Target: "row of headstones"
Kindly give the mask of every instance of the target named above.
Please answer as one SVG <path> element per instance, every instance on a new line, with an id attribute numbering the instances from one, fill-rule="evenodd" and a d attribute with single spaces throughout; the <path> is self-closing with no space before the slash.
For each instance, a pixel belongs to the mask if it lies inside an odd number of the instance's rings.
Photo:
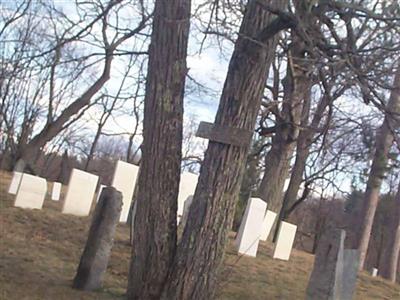
<path id="1" fill-rule="evenodd" d="M 89 173 L 78 169 L 73 169 L 70 176 L 67 191 L 62 209 L 62 213 L 80 216 L 85 216 L 89 215 L 92 203 L 99 180 L 98 176 Z M 47 192 L 47 183 L 45 179 L 40 177 L 15 171 L 8 192 L 16 195 L 14 206 L 32 209 L 41 209 Z M 129 212 L 139 170 L 138 166 L 121 161 L 117 161 L 115 170 L 111 186 L 122 193 L 122 199 L 123 203 L 120 218 L 120 222 L 126 222 L 128 217 Z M 197 175 L 189 173 L 182 173 L 181 178 L 178 199 L 178 218 L 182 217 L 184 204 L 185 200 L 192 194 L 193 194 L 197 184 Z M 60 199 L 61 187 L 61 183 L 55 182 L 53 186 L 51 199 L 56 201 Z M 97 202 L 102 190 L 105 186 L 101 185 L 98 193 Z"/>
<path id="2" fill-rule="evenodd" d="M 260 240 L 266 241 L 274 224 L 277 215 L 274 211 L 267 210 L 267 203 L 261 199 L 257 198 L 250 198 L 247 204 L 246 209 L 239 228 L 236 238 L 235 243 L 238 253 L 249 256 L 256 257 Z M 286 222 L 281 222 L 280 224 L 276 243 L 274 245 L 273 258 L 284 260 L 289 260 L 297 229 L 297 226 Z"/>

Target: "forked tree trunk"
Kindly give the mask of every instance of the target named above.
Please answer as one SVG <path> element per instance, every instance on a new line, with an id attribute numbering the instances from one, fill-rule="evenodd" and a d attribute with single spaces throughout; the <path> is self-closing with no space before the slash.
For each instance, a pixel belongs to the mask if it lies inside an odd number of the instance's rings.
<path id="1" fill-rule="evenodd" d="M 177 234 L 177 200 L 180 177 L 183 113 L 183 102 L 185 79 L 187 71 L 186 60 L 189 29 L 191 0 L 157 0 L 155 4 L 151 41 L 149 52 L 148 72 L 146 86 L 146 94 L 144 104 L 144 124 L 141 169 L 138 180 L 137 204 L 134 222 L 132 255 L 128 283 L 128 299 L 160 299 L 161 290 L 165 282 L 176 250 Z"/>
<path id="2" fill-rule="evenodd" d="M 209 141 L 205 156 L 200 172 L 198 183 L 191 206 L 187 223 L 167 282 L 162 297 L 169 300 L 212 299 L 215 292 L 217 275 L 222 260 L 228 232 L 231 227 L 235 205 L 239 190 L 249 145 L 242 147 Z M 259 3 L 264 3 L 279 9 L 285 8 L 287 0 L 274 0 L 272 1 L 248 1 L 245 14 L 230 62 L 216 117 L 215 124 L 253 131 L 257 117 L 269 67 L 274 55 L 277 42 L 276 31 L 266 33 L 267 38 L 261 39 L 259 33 L 270 24 L 275 17 Z"/>
<path id="3" fill-rule="evenodd" d="M 357 245 L 360 252 L 360 263 L 359 268 L 363 270 L 369 243 L 372 227 L 377 206 L 378 203 L 380 190 L 387 166 L 389 151 L 394 140 L 393 130 L 400 127 L 400 71 L 400 64 L 399 64 L 395 73 L 395 76 L 389 102 L 386 108 L 386 112 L 384 121 L 377 133 L 376 138 L 376 148 L 367 184 L 361 217 L 359 225 L 359 231 Z"/>
<path id="4" fill-rule="evenodd" d="M 391 216 L 391 222 L 389 242 L 386 249 L 386 253 L 384 253 L 383 258 L 382 266 L 379 270 L 381 276 L 393 282 L 396 282 L 396 276 L 399 259 L 400 251 L 400 183 L 395 200 L 395 208 Z"/>

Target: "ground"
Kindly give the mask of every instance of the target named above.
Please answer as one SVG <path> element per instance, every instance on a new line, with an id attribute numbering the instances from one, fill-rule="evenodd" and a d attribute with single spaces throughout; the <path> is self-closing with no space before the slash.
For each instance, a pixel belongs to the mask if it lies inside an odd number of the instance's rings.
<path id="1" fill-rule="evenodd" d="M 84 292 L 73 290 L 71 285 L 87 235 L 90 219 L 60 214 L 62 202 L 51 201 L 47 196 L 43 210 L 29 210 L 12 207 L 14 197 L 6 193 L 11 177 L 10 173 L 0 173 L 0 298 L 9 300 L 61 299 L 123 299 L 126 287 L 130 252 L 128 226 L 119 225 L 103 289 L 95 292 Z M 232 234 L 226 256 L 224 268 L 219 282 L 218 299 L 304 299 L 305 290 L 313 262 L 313 256 L 304 252 L 293 250 L 290 262 L 272 260 L 271 255 L 272 249 L 270 244 L 261 242 L 257 258 L 241 257 L 236 254 L 232 245 L 233 238 Z M 356 299 L 400 299 L 400 285 L 393 284 L 379 278 L 373 278 L 364 272 L 359 276 Z"/>

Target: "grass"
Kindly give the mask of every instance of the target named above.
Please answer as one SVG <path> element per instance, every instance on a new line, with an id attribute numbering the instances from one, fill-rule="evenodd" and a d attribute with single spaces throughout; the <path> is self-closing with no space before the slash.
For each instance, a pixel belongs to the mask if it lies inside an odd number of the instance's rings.
<path id="1" fill-rule="evenodd" d="M 27 210 L 13 207 L 13 196 L 6 193 L 12 175 L 0 172 L 0 295 L 1 299 L 123 299 L 126 287 L 130 253 L 129 238 L 129 228 L 123 224 L 118 227 L 115 242 L 105 280 L 103 289 L 95 292 L 82 292 L 71 289 L 71 285 L 87 235 L 90 219 L 61 214 L 62 201 L 51 201 L 49 193 L 42 210 Z M 272 248 L 269 243 L 261 243 L 257 258 L 239 257 L 234 251 L 232 234 L 227 251 L 218 290 L 218 299 L 304 299 L 305 290 L 313 263 L 313 256 L 304 252 L 293 250 L 291 259 L 287 262 L 271 259 Z M 400 299 L 400 285 L 396 285 L 379 278 L 374 278 L 365 273 L 359 275 L 356 299 Z"/>

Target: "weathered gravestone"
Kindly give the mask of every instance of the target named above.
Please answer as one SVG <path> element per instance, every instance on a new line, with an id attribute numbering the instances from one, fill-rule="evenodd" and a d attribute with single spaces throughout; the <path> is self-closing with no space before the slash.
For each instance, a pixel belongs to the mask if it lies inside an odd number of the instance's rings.
<path id="1" fill-rule="evenodd" d="M 186 172 L 181 173 L 179 188 L 178 201 L 178 208 L 177 212 L 178 220 L 179 221 L 183 214 L 185 200 L 191 195 L 194 195 L 197 184 L 198 179 L 198 175 Z"/>
<path id="2" fill-rule="evenodd" d="M 372 269 L 371 273 L 372 277 L 377 277 L 378 273 L 378 269 L 376 268 L 372 268 Z"/>
<path id="3" fill-rule="evenodd" d="M 357 282 L 357 278 L 359 266 L 359 260 L 360 252 L 356 249 L 344 249 L 343 254 L 343 272 L 341 297 L 339 298 L 342 300 L 352 300 L 355 289 Z"/>
<path id="4" fill-rule="evenodd" d="M 182 217 L 180 220 L 180 224 L 179 224 L 182 229 L 185 227 L 187 220 L 191 204 L 192 204 L 193 196 L 192 194 L 191 196 L 187 197 L 187 198 L 184 203 L 184 205 Z"/>
<path id="5" fill-rule="evenodd" d="M 265 241 L 266 241 L 269 235 L 275 221 L 277 215 L 276 213 L 269 210 L 267 210 L 263 221 L 261 233 L 260 238 L 260 240 Z"/>
<path id="6" fill-rule="evenodd" d="M 274 248 L 273 258 L 284 260 L 289 260 L 294 241 L 297 229 L 297 227 L 298 226 L 282 221 L 279 229 L 277 241 Z"/>
<path id="7" fill-rule="evenodd" d="M 55 201 L 58 201 L 60 199 L 61 189 L 62 185 L 60 184 L 62 183 L 56 182 L 53 183 L 51 199 Z"/>
<path id="8" fill-rule="evenodd" d="M 103 280 L 107 267 L 114 239 L 115 232 L 119 221 L 123 203 L 122 198 L 122 194 L 112 187 L 106 187 L 103 190 L 94 212 L 86 244 L 82 255 L 80 261 L 76 276 L 73 281 L 73 287 L 77 289 L 90 291 L 101 288 Z"/>
<path id="9" fill-rule="evenodd" d="M 43 178 L 27 174 L 23 174 L 19 186 L 15 201 L 14 206 L 23 208 L 36 209 L 41 209 L 46 195 L 47 189 L 47 181 Z"/>
<path id="10" fill-rule="evenodd" d="M 333 228 L 329 228 L 321 238 L 317 248 L 313 269 L 306 291 L 306 300 L 340 300 L 342 295 L 343 275 L 343 251 L 345 235 L 345 231 Z"/>
<path id="11" fill-rule="evenodd" d="M 70 177 L 67 192 L 63 206 L 62 213 L 70 214 L 78 216 L 85 216 L 89 215 L 90 210 L 98 180 L 98 176 L 77 169 L 73 169 Z"/>
<path id="12" fill-rule="evenodd" d="M 136 183 L 139 167 L 135 165 L 121 161 L 118 161 L 115 170 L 111 186 L 115 188 L 122 193 L 123 197 L 123 202 L 122 211 L 120 217 L 120 222 L 126 222 L 128 217 L 134 191 Z"/>
<path id="13" fill-rule="evenodd" d="M 247 203 L 246 209 L 235 241 L 238 253 L 243 254 L 250 256 L 256 257 L 261 231 L 263 221 L 265 213 L 267 207 L 267 203 L 261 199 L 257 198 L 250 198 Z"/>
<path id="14" fill-rule="evenodd" d="M 17 194 L 18 188 L 20 184 L 23 173 L 14 171 L 13 174 L 13 176 L 11 182 L 9 186 L 8 193 L 13 194 L 13 195 Z"/>

